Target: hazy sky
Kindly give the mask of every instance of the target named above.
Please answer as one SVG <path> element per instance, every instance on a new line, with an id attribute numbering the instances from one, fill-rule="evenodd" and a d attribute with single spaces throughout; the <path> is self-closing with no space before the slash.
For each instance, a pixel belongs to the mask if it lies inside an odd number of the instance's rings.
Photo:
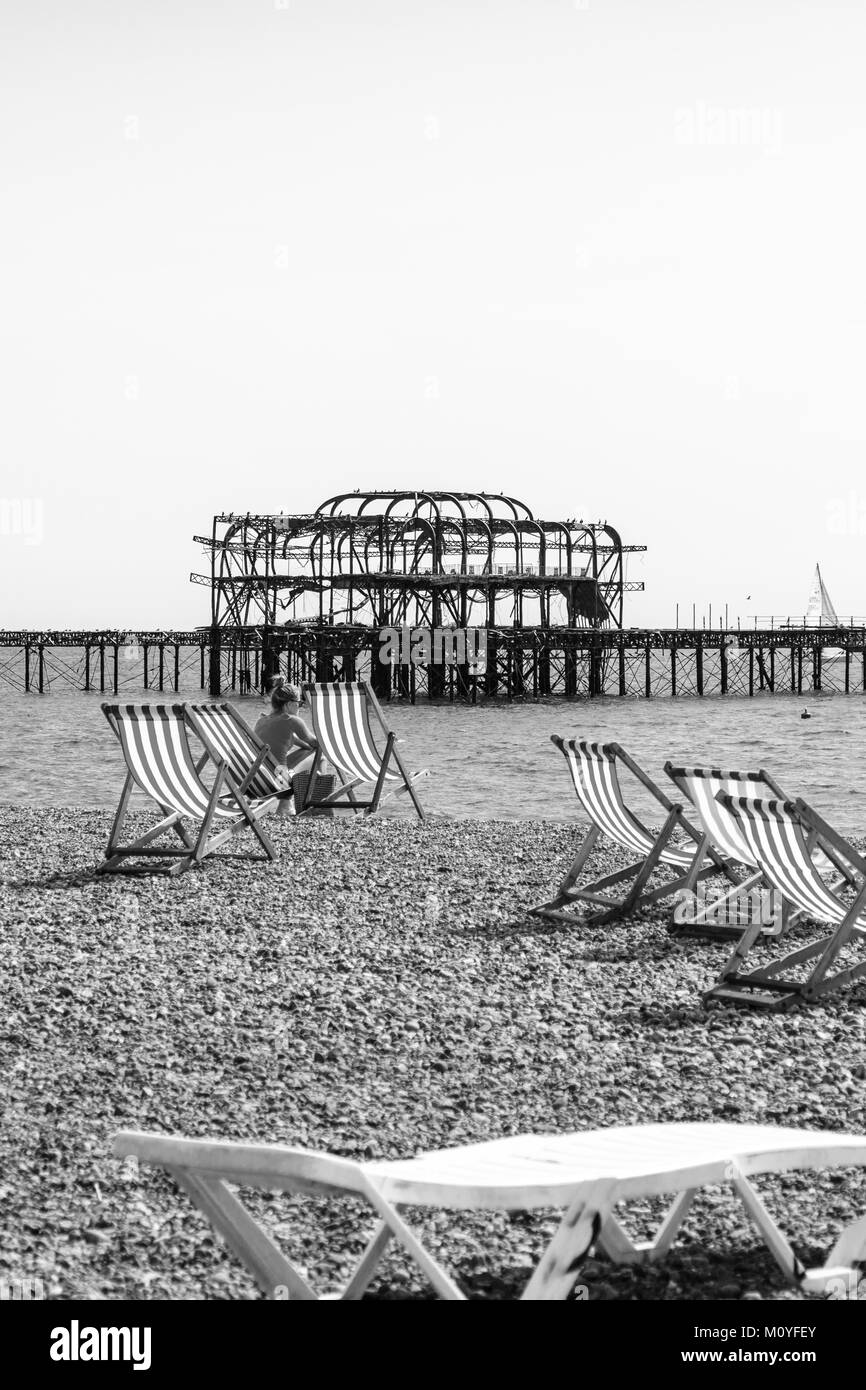
<path id="1" fill-rule="evenodd" d="M 629 568 L 648 588 L 626 608 L 629 624 L 673 622 L 676 603 L 738 614 L 802 613 L 816 559 L 839 611 L 866 613 L 863 377 L 866 366 L 866 99 L 862 75 L 866 17 L 863 4 L 770 0 L 285 0 L 29 0 L 0 16 L 0 133 L 3 182 L 0 626 L 192 625 L 208 620 L 208 592 L 187 582 L 207 562 L 192 543 L 217 509 L 305 511 L 336 490 L 372 486 L 504 490 L 523 497 L 540 517 L 605 517 L 649 551 Z"/>

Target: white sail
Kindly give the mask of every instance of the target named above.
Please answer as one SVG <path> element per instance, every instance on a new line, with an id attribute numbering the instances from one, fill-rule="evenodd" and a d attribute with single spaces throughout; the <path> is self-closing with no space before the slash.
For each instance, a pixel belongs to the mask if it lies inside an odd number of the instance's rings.
<path id="1" fill-rule="evenodd" d="M 822 578 L 819 565 L 816 565 L 814 581 L 810 592 L 806 614 L 806 626 L 838 626 L 838 617 Z"/>

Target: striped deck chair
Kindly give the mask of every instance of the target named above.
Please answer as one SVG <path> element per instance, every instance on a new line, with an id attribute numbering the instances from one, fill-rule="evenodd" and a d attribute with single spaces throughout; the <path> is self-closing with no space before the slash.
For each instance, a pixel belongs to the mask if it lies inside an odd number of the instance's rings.
<path id="1" fill-rule="evenodd" d="M 130 858 L 175 859 L 170 872 L 177 874 L 199 863 L 243 829 L 250 827 L 271 861 L 277 854 L 260 821 L 278 806 L 278 797 L 272 792 L 251 798 L 246 787 L 186 705 L 102 705 L 102 710 L 120 744 L 128 771 L 103 860 L 96 872 L 115 872 Z M 160 822 L 129 845 L 121 845 L 120 838 L 133 790 L 136 786 L 155 802 L 163 814 Z M 206 751 L 195 763 L 187 734 L 189 726 L 198 734 Z M 183 847 L 153 844 L 168 831 L 178 834 Z M 212 787 L 203 782 L 200 775 L 208 761 L 216 768 Z M 201 822 L 195 839 L 184 823 L 187 818 Z"/>
<path id="2" fill-rule="evenodd" d="M 287 1147 L 189 1139 L 123 1131 L 113 1138 L 113 1154 L 163 1168 L 192 1199 L 271 1298 L 314 1301 L 321 1296 L 256 1221 L 227 1184 L 284 1192 L 358 1198 L 374 1211 L 379 1221 L 353 1274 L 336 1297 L 356 1301 L 364 1295 L 391 1239 L 401 1245 L 441 1299 L 464 1300 L 466 1296 L 450 1273 L 428 1252 L 402 1212 L 404 1206 L 461 1210 L 529 1210 L 555 1207 L 566 1211 L 520 1296 L 526 1300 L 565 1299 L 574 1289 L 582 1261 L 594 1245 L 617 1263 L 644 1263 L 657 1260 L 669 1251 L 697 1190 L 709 1184 L 730 1184 L 786 1278 L 805 1291 L 855 1299 L 866 1245 L 866 1216 L 843 1230 L 823 1267 L 805 1269 L 749 1179 L 756 1175 L 812 1168 L 866 1166 L 866 1136 L 750 1125 L 683 1123 L 616 1128 L 558 1135 L 523 1135 L 426 1153 L 411 1159 L 359 1163 L 325 1153 Z M 613 1210 L 616 1204 L 666 1194 L 675 1197 L 653 1240 L 634 1242 Z"/>
<path id="3" fill-rule="evenodd" d="M 672 934 L 678 936 L 708 935 L 718 939 L 740 939 L 746 926 L 750 925 L 756 911 L 763 914 L 761 925 L 763 935 L 780 935 L 801 916 L 799 909 L 794 909 L 769 885 L 736 821 L 716 798 L 719 792 L 754 799 L 770 797 L 785 800 L 785 794 L 767 771 L 745 772 L 676 767 L 669 761 L 663 769 L 695 810 L 707 839 L 724 857 L 729 867 L 744 869 L 745 875 L 704 907 L 695 910 L 692 882 L 685 883 L 673 915 Z M 813 848 L 822 852 L 840 874 L 831 886 L 857 881 L 853 872 L 819 836 Z M 770 892 L 778 901 L 768 900 Z"/>
<path id="4" fill-rule="evenodd" d="M 292 795 L 290 777 L 285 765 L 277 762 L 270 749 L 246 723 L 234 707 L 227 703 L 187 704 L 187 715 L 199 735 L 226 764 L 227 769 L 242 793 L 256 799 L 263 799 L 274 795 L 283 801 Z"/>
<path id="5" fill-rule="evenodd" d="M 576 904 L 588 904 L 597 910 L 581 915 L 581 922 L 599 924 L 621 917 L 715 874 L 727 871 L 725 861 L 683 814 L 682 806 L 671 802 L 639 765 L 616 743 L 602 745 L 552 736 L 551 741 L 564 754 L 576 795 L 591 824 L 554 899 L 531 910 L 536 914 L 555 920 L 575 921 L 569 909 Z M 658 801 L 665 813 L 665 822 L 657 834 L 651 833 L 625 804 L 618 777 L 617 762 L 622 763 Z M 639 858 L 629 866 L 583 887 L 576 886 L 601 834 Z M 661 886 L 650 889 L 646 886 L 653 872 L 661 866 L 673 871 L 674 877 Z M 681 829 L 692 842 L 684 847 L 672 843 L 672 835 Z M 631 881 L 625 894 L 610 896 L 610 891 Z"/>
<path id="6" fill-rule="evenodd" d="M 703 998 L 781 1011 L 800 1000 L 809 1003 L 866 975 L 866 860 L 803 801 L 738 797 L 720 791 L 716 796 L 734 818 L 753 857 L 768 882 L 807 917 L 832 928 L 817 939 L 795 947 L 758 968 L 744 973 L 741 968 L 760 934 L 760 922 L 747 927 L 716 982 Z M 843 901 L 821 876 L 813 860 L 813 846 L 818 841 L 833 848 L 858 876 L 851 901 Z M 842 951 L 849 946 L 858 948 L 861 959 L 827 974 Z"/>
<path id="7" fill-rule="evenodd" d="M 314 806 L 343 806 L 374 813 L 386 797 L 382 795 L 386 782 L 399 782 L 387 795 L 408 794 L 420 819 L 424 820 L 424 813 L 416 794 L 414 783 L 429 772 L 426 768 L 410 776 L 398 752 L 396 735 L 389 730 L 373 690 L 365 680 L 355 682 L 307 684 L 303 688 L 309 703 L 314 735 L 318 746 L 310 771 L 307 793 L 308 799 L 315 784 L 316 774 L 323 757 L 333 765 L 341 784 L 335 791 L 318 800 L 307 800 L 295 810 L 300 814 Z M 379 751 L 370 722 L 371 712 L 386 738 L 384 751 Z M 359 799 L 354 789 L 365 784 L 374 784 L 369 799 Z"/>

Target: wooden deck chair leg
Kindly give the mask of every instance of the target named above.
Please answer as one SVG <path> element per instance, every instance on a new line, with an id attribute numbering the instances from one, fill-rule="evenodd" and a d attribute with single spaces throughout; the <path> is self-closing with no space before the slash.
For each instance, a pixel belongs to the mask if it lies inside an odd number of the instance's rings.
<path id="1" fill-rule="evenodd" d="M 693 858 L 682 884 L 682 891 L 693 894 L 699 873 L 704 861 L 709 840 L 708 835 L 703 835 L 698 844 Z"/>
<path id="2" fill-rule="evenodd" d="M 560 883 L 555 898 L 546 903 L 535 906 L 530 910 L 534 914 L 542 915 L 547 912 L 558 909 L 568 902 L 574 900 L 570 894 L 597 842 L 601 833 L 597 826 L 593 824 L 588 828 L 570 868 Z"/>
<path id="3" fill-rule="evenodd" d="M 189 862 L 174 867 L 171 873 L 180 873 L 192 863 L 199 864 L 210 850 L 207 843 L 211 824 L 215 815 L 226 771 L 226 764 L 222 761 L 218 766 L 206 812 L 201 824 L 194 851 Z"/>
<path id="4" fill-rule="evenodd" d="M 669 840 L 680 817 L 680 812 L 674 807 L 668 814 L 660 833 L 644 862 L 640 867 L 630 890 L 623 901 L 620 911 L 622 915 L 627 915 L 639 900 L 641 890 L 648 881 L 660 860 L 663 849 Z"/>
<path id="5" fill-rule="evenodd" d="M 105 860 L 97 866 L 96 873 L 113 872 L 123 863 L 124 859 L 143 853 L 149 844 L 170 829 L 175 829 L 183 841 L 186 848 L 191 851 L 192 847 L 188 836 L 182 828 L 177 828 L 182 824 L 179 812 L 169 812 L 163 820 L 129 845 L 116 847 L 111 858 Z M 172 848 L 164 851 L 166 857 L 179 855 L 182 851 Z M 156 851 L 148 850 L 149 854 L 156 854 Z"/>
<path id="6" fill-rule="evenodd" d="M 315 785 L 315 781 L 323 756 L 321 747 L 317 745 L 314 755 L 312 763 L 309 770 L 309 775 L 301 807 L 296 805 L 296 814 L 299 814 L 308 808 L 308 804 Z"/>
<path id="7" fill-rule="evenodd" d="M 112 856 L 119 841 L 122 828 L 125 821 L 129 803 L 135 783 L 131 773 L 127 772 L 119 803 L 109 835 L 105 858 L 108 859 Z"/>
<path id="8" fill-rule="evenodd" d="M 685 1189 L 676 1196 L 656 1232 L 654 1237 L 645 1241 L 634 1241 L 611 1213 L 606 1219 L 599 1237 L 598 1246 L 616 1263 L 647 1263 L 660 1258 L 667 1254 L 674 1242 L 684 1219 L 691 1207 L 696 1193 L 696 1189 Z"/>
<path id="9" fill-rule="evenodd" d="M 367 809 L 367 814 L 373 814 L 378 808 L 388 768 L 394 749 L 395 736 L 390 732 L 387 737 L 386 744 L 373 794 L 370 805 Z"/>
<path id="10" fill-rule="evenodd" d="M 521 1296 L 522 1301 L 561 1300 L 567 1297 L 576 1283 L 581 1265 L 597 1240 L 609 1211 L 611 1197 L 615 1184 L 612 1180 L 599 1180 L 588 1195 L 582 1195 L 573 1202 L 560 1223 Z"/>
<path id="11" fill-rule="evenodd" d="M 845 987 L 866 975 L 866 960 L 857 965 L 841 971 L 831 976 L 825 976 L 820 985 L 805 996 L 809 999 L 813 999 L 839 988 Z"/>
<path id="12" fill-rule="evenodd" d="M 747 924 L 741 937 L 737 942 L 719 974 L 716 981 L 716 987 L 732 980 L 740 975 L 740 967 L 745 961 L 750 951 L 761 934 L 762 925 L 759 919 Z"/>
<path id="13" fill-rule="evenodd" d="M 222 1180 L 205 1178 L 186 1170 L 168 1169 L 169 1173 L 207 1217 L 232 1250 L 253 1274 L 263 1291 L 271 1297 L 285 1288 L 290 1299 L 316 1301 L 318 1296 L 312 1288 L 255 1221 L 240 1201 Z"/>
<path id="14" fill-rule="evenodd" d="M 395 742 L 393 746 L 393 757 L 404 781 L 404 790 L 410 797 L 420 820 L 425 820 L 425 812 L 419 801 L 414 788 L 415 780 L 424 774 L 419 772 L 412 777 L 408 774 L 398 750 Z"/>
<path id="15" fill-rule="evenodd" d="M 601 833 L 598 827 L 593 824 L 589 828 L 573 861 L 571 866 L 559 886 L 557 897 L 562 898 L 576 883 L 595 847 Z"/>
<path id="16" fill-rule="evenodd" d="M 812 973 L 807 986 L 807 997 L 818 988 L 823 980 L 830 965 L 850 939 L 866 904 L 866 884 L 861 889 L 848 911 L 847 915 L 832 934 Z"/>
<path id="17" fill-rule="evenodd" d="M 277 803 L 274 797 L 274 807 L 268 808 L 266 802 L 256 813 L 249 805 L 247 799 L 233 779 L 227 773 L 226 780 L 243 817 L 262 845 L 268 858 L 274 860 L 278 857 L 272 842 L 260 822 L 262 814 L 269 814 L 270 809 L 275 809 Z"/>

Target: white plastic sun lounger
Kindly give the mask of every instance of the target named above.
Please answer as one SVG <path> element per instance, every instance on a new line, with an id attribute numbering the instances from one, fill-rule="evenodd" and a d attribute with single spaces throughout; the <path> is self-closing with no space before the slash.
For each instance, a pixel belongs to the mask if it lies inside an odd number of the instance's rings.
<path id="1" fill-rule="evenodd" d="M 523 1299 L 563 1299 L 573 1290 L 582 1262 L 593 1244 L 618 1263 L 656 1260 L 670 1249 L 697 1189 L 709 1184 L 730 1184 L 786 1277 L 805 1291 L 856 1297 L 859 1263 L 866 1254 L 866 1216 L 843 1231 L 823 1267 L 806 1270 L 769 1213 L 751 1180 L 755 1175 L 809 1168 L 866 1166 L 866 1136 L 749 1125 L 690 1123 L 628 1127 L 549 1136 L 527 1135 L 426 1153 L 408 1160 L 359 1163 L 328 1154 L 278 1146 L 195 1140 L 123 1131 L 114 1137 L 113 1152 L 164 1168 L 190 1196 L 271 1297 L 313 1300 L 320 1296 L 247 1211 L 228 1184 L 291 1192 L 360 1197 L 380 1218 L 358 1266 L 338 1298 L 356 1300 L 364 1294 L 391 1239 L 400 1243 L 442 1299 L 466 1298 L 448 1271 L 427 1251 L 402 1214 L 404 1206 L 464 1210 L 527 1210 L 558 1207 L 566 1212 L 523 1291 Z M 618 1202 L 667 1194 L 675 1197 L 653 1241 L 634 1242 L 612 1210 Z"/>

